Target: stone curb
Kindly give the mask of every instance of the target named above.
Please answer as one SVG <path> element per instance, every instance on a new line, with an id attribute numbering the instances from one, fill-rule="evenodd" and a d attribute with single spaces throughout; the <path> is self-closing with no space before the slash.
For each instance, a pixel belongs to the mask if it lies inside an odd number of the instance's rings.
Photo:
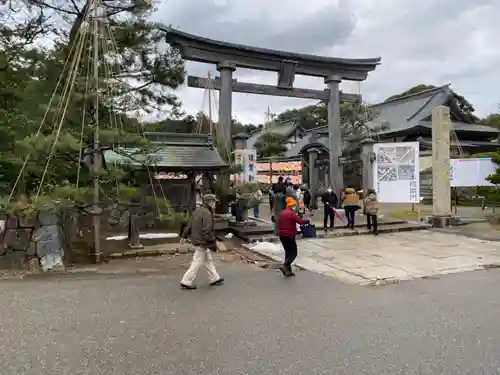
<path id="1" fill-rule="evenodd" d="M 109 259 L 121 259 L 126 258 L 147 257 L 151 257 L 169 255 L 186 254 L 194 252 L 194 248 L 190 247 L 190 248 L 180 250 L 180 248 L 164 249 L 159 249 L 151 250 L 147 249 L 137 250 L 132 250 L 123 252 L 113 253 L 108 256 Z"/>
<path id="2" fill-rule="evenodd" d="M 355 229 L 354 231 L 347 231 L 347 230 L 340 232 L 336 231 L 330 232 L 326 235 L 323 233 L 317 233 L 316 238 L 329 238 L 349 236 L 366 235 L 374 235 L 368 231 L 360 231 Z M 405 227 L 391 228 L 387 228 L 381 227 L 379 230 L 379 234 L 388 233 L 404 232 L 408 231 L 423 230 L 430 229 L 430 227 L 426 225 L 417 225 L 413 224 L 415 225 Z M 263 242 L 278 242 L 279 238 L 273 234 L 267 237 L 252 238 L 248 243 Z M 338 228 L 341 229 L 346 229 L 344 228 Z M 318 232 L 321 231 L 319 228 Z"/>
<path id="3" fill-rule="evenodd" d="M 119 259 L 128 258 L 147 257 L 151 257 L 168 255 L 172 255 L 187 254 L 194 253 L 194 247 L 191 245 L 180 245 L 176 247 L 164 249 L 144 249 L 130 250 L 122 252 L 113 253 L 108 256 L 108 259 Z M 223 241 L 218 241 L 219 252 L 223 253 L 229 251 L 225 246 Z"/>
<path id="4" fill-rule="evenodd" d="M 396 219 L 390 219 L 392 220 L 383 221 L 379 222 L 379 226 L 391 225 L 402 224 L 408 223 L 408 221 Z M 272 221 L 260 218 L 256 218 L 252 216 L 249 216 L 249 220 L 250 219 L 267 224 L 273 225 Z M 355 228 L 361 228 L 366 226 L 366 224 L 355 224 Z M 324 226 L 320 224 L 315 227 L 318 229 L 324 229 Z M 339 227 L 335 229 L 344 229 L 344 227 Z"/>

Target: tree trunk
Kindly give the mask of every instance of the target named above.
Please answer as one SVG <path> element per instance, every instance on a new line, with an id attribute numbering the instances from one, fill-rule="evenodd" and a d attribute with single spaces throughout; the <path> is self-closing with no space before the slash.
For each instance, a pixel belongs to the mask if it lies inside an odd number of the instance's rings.
<path id="1" fill-rule="evenodd" d="M 69 41 L 68 46 L 71 46 L 76 37 L 79 30 L 84 20 L 84 18 L 86 14 L 87 13 L 91 3 L 91 0 L 87 0 L 84 6 L 77 16 L 70 30 L 69 37 Z"/>

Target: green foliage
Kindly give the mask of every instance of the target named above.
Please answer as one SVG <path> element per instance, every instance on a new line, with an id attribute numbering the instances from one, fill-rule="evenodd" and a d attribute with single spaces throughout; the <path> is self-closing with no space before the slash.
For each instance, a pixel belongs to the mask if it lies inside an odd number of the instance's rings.
<path id="1" fill-rule="evenodd" d="M 490 126 L 495 128 L 500 129 L 500 114 L 498 113 L 494 113 L 496 114 L 491 114 L 486 117 L 485 119 L 481 120 L 481 122 L 483 125 Z"/>
<path id="2" fill-rule="evenodd" d="M 155 204 L 158 211 L 159 209 L 158 216 L 159 220 L 167 224 L 168 228 L 175 228 L 180 227 L 181 223 L 185 223 L 188 219 L 187 214 L 183 213 L 176 212 L 172 206 L 170 201 L 167 199 L 158 197 L 154 198 L 154 197 L 149 199 L 151 203 Z"/>
<path id="3" fill-rule="evenodd" d="M 499 184 L 500 186 L 500 152 L 495 152 L 497 153 L 493 153 L 491 157 L 493 162 L 497 165 L 497 168 L 495 173 L 487 177 L 487 180 L 493 184 L 497 185 L 497 188 Z"/>
<path id="4" fill-rule="evenodd" d="M 284 122 L 288 121 L 295 120 L 306 130 L 311 129 L 318 127 L 327 125 L 327 121 L 328 117 L 327 107 L 325 103 L 319 103 L 319 104 L 298 109 L 294 109 L 285 111 L 277 116 L 276 121 L 279 122 Z"/>
<path id="5" fill-rule="evenodd" d="M 240 205 L 243 209 L 248 210 L 261 203 L 261 201 L 256 198 L 255 194 L 260 184 L 251 182 L 253 183 L 248 183 L 239 185 L 235 188 L 237 196 L 240 200 Z"/>
<path id="6" fill-rule="evenodd" d="M 90 153 L 83 155 L 82 147 L 91 150 L 94 130 L 94 117 L 97 110 L 99 114 L 100 142 L 104 150 L 119 146 L 133 145 L 142 154 L 151 148 L 141 137 L 141 123 L 127 114 L 139 110 L 147 112 L 160 108 L 174 115 L 178 115 L 180 103 L 173 91 L 184 81 L 184 66 L 178 52 L 163 45 L 163 38 L 149 18 L 156 5 L 153 0 L 104 0 L 109 23 L 109 41 L 100 41 L 99 102 L 96 107 L 96 93 L 90 89 L 92 49 L 90 38 L 84 44 L 72 94 L 62 92 L 64 84 L 69 83 L 66 60 L 75 56 L 70 48 L 78 34 L 88 2 L 83 1 L 33 0 L 13 0 L 0 6 L 0 140 L 0 196 L 7 197 L 13 193 L 13 199 L 1 198 L 0 209 L 10 212 L 31 212 L 41 209 L 55 209 L 69 204 L 86 206 L 91 201 L 93 190 L 91 184 L 92 174 L 87 164 Z M 128 201 L 137 194 L 137 189 L 131 182 L 132 168 L 127 165 L 109 165 L 98 173 L 101 199 Z M 24 172 L 13 191 L 14 184 L 24 164 Z M 45 38 L 55 40 L 55 44 L 40 43 Z M 62 99 L 69 99 L 66 110 Z M 61 85 L 55 87 L 61 77 Z"/>
<path id="7" fill-rule="evenodd" d="M 281 134 L 277 133 L 269 132 L 265 132 L 256 140 L 255 147 L 259 158 L 269 158 L 282 155 L 287 151 L 286 145 L 287 141 L 286 137 Z"/>
<path id="8" fill-rule="evenodd" d="M 183 62 L 178 51 L 163 44 L 164 40 L 164 33 L 158 30 L 155 23 L 151 21 L 151 15 L 156 8 L 157 0 L 105 0 L 103 4 L 112 38 L 109 42 L 108 50 L 116 46 L 120 59 L 110 59 L 107 55 L 108 61 L 114 61 L 115 66 L 111 66 L 111 72 L 118 73 L 113 83 L 116 94 L 115 105 L 130 111 L 140 110 L 147 112 L 169 109 L 173 114 L 178 114 L 181 103 L 172 90 L 180 86 L 184 81 L 185 71 Z M 51 66 L 45 69 L 58 76 L 63 65 L 54 64 L 64 60 L 63 56 L 68 56 L 70 46 L 77 36 L 85 15 L 88 11 L 89 1 L 29 0 L 11 0 L 11 6 L 19 12 L 23 12 L 36 22 L 41 32 L 28 40 L 37 43 L 42 36 L 57 40 L 56 48 L 51 51 L 51 57 L 48 61 Z M 20 38 L 27 38 L 27 30 L 22 17 L 13 17 L 11 21 L 12 29 L 21 28 L 19 32 Z"/>

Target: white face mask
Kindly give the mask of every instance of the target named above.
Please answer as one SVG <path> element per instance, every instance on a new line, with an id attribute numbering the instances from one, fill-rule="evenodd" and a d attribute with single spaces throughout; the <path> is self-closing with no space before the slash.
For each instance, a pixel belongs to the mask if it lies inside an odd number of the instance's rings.
<path id="1" fill-rule="evenodd" d="M 333 189 L 329 188 L 328 187 L 327 192 L 331 193 L 333 191 L 331 190 Z"/>

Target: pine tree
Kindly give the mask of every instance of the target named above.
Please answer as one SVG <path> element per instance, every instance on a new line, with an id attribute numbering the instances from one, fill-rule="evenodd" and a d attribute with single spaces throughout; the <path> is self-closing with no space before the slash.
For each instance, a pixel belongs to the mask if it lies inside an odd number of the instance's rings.
<path id="1" fill-rule="evenodd" d="M 0 160 L 3 177 L 2 194 L 9 194 L 20 168 L 24 164 L 24 173 L 18 182 L 16 191 L 32 197 L 41 193 L 44 198 L 38 201 L 43 205 L 52 202 L 68 201 L 89 202 L 90 172 L 81 165 L 85 160 L 81 153 L 82 145 L 92 147 L 92 120 L 97 110 L 99 114 L 101 145 L 110 149 L 117 144 L 136 144 L 139 148 L 137 152 L 143 154 L 148 150 L 140 135 L 141 126 L 138 120 L 129 116 L 140 109 L 147 112 L 161 107 L 177 112 L 180 103 L 172 92 L 184 80 L 184 66 L 176 51 L 171 50 L 159 51 L 159 36 L 147 19 L 154 6 L 151 1 L 106 1 L 107 29 L 112 38 L 101 44 L 106 51 L 100 53 L 98 91 L 92 89 L 95 84 L 91 78 L 92 45 L 90 38 L 83 45 L 72 93 L 64 92 L 63 88 L 72 81 L 66 63 L 76 57 L 75 43 L 82 28 L 89 27 L 83 21 L 89 3 L 69 2 L 65 4 L 54 1 L 14 1 L 12 6 L 29 14 L 50 14 L 55 27 L 50 25 L 45 17 L 38 17 L 41 32 L 37 35 L 59 35 L 54 45 L 44 50 L 34 48 L 31 42 L 37 38 L 29 36 L 26 27 L 24 35 L 20 25 L 3 26 L 0 42 L 6 44 L 13 30 L 19 30 L 16 36 L 16 45 L 0 55 L 0 63 L 4 62 L 4 72 L 0 71 L 0 82 L 6 82 L 0 89 L 0 134 L 5 142 L 0 145 Z M 127 189 L 119 183 L 129 182 L 129 167 L 114 168 L 110 166 L 99 175 L 103 192 L 108 195 L 119 186 L 118 193 L 127 193 Z M 67 21 L 67 26 L 52 19 L 58 16 Z M 43 123 L 40 134 L 36 135 L 37 128 Z M 51 148 L 57 133 L 57 141 L 52 151 Z M 96 107 L 96 94 L 101 97 Z M 27 154 L 32 155 L 25 164 Z M 61 105 L 69 97 L 69 103 Z M 62 120 L 61 131 L 57 132 Z M 43 175 L 44 183 L 40 184 Z"/>

